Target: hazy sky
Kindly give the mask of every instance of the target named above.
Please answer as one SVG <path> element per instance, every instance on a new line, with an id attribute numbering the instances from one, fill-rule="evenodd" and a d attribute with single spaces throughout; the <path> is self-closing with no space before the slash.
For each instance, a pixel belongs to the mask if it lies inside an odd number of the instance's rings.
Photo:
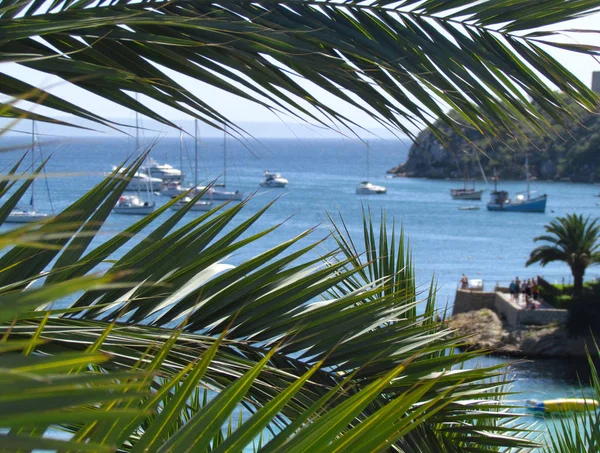
<path id="1" fill-rule="evenodd" d="M 279 123 L 282 127 L 276 129 L 285 135 L 290 128 L 289 135 L 309 135 L 320 136 L 323 132 L 303 126 L 299 127 L 292 124 L 297 120 L 290 118 L 279 118 L 266 109 L 205 84 L 180 75 L 177 80 L 189 89 L 193 91 L 231 120 L 247 124 L 259 122 Z M 10 74 L 37 86 L 43 87 L 53 93 L 103 116 L 114 118 L 133 119 L 133 114 L 126 109 L 85 91 L 61 81 L 59 79 L 11 64 L 0 64 L 0 71 Z M 600 63 L 591 57 L 555 49 L 549 49 L 550 53 L 589 86 L 592 71 L 600 71 Z M 600 31 L 600 13 L 563 24 L 557 29 L 588 29 Z M 365 114 L 350 110 L 333 98 L 322 97 L 329 100 L 353 119 L 366 127 L 376 127 L 377 123 Z M 143 101 L 150 107 L 155 107 L 174 122 L 189 120 L 183 113 L 163 106 L 159 106 L 151 100 L 147 99 Z M 572 42 L 588 43 L 598 45 L 598 34 L 593 34 L 577 35 L 577 41 L 573 37 Z M 264 132 L 268 134 L 273 127 L 272 123 Z M 314 88 L 321 96 L 326 96 L 320 89 Z M 260 134 L 261 128 L 257 126 L 254 131 Z M 36 112 L 45 113 L 44 109 L 40 108 Z"/>

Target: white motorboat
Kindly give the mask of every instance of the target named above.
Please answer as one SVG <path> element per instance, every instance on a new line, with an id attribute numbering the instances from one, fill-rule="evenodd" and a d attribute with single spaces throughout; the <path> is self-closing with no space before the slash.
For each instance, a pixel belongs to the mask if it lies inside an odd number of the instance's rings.
<path id="1" fill-rule="evenodd" d="M 263 187 L 276 188 L 284 188 L 288 185 L 288 180 L 282 177 L 279 173 L 271 172 L 267 170 L 263 173 L 264 179 L 259 185 Z"/>
<path id="2" fill-rule="evenodd" d="M 141 215 L 146 215 L 152 213 L 155 207 L 155 202 L 146 202 L 142 200 L 137 196 L 133 195 L 129 195 L 125 196 L 121 196 L 117 203 L 112 211 L 118 214 Z"/>
<path id="3" fill-rule="evenodd" d="M 206 189 L 204 194 L 201 197 L 201 199 L 206 199 L 220 201 L 238 201 L 242 200 L 243 194 L 239 191 L 230 191 L 218 189 L 211 187 L 207 189 L 206 186 L 197 186 L 192 192 L 196 194 L 202 191 Z"/>
<path id="4" fill-rule="evenodd" d="M 155 192 L 161 191 L 161 185 L 163 181 L 158 178 L 150 177 L 146 174 L 138 171 L 132 176 L 131 180 L 125 189 L 125 191 L 133 191 L 140 192 L 148 190 Z M 124 169 L 120 169 L 119 172 L 120 174 L 124 173 Z M 113 166 L 113 172 L 116 168 L 116 166 Z"/>
<path id="5" fill-rule="evenodd" d="M 213 202 L 201 201 L 196 201 L 190 208 L 189 206 L 189 211 L 209 211 L 213 206 Z M 171 209 L 178 210 L 186 206 L 192 202 L 192 198 L 188 197 L 184 197 L 184 198 L 178 201 L 171 206 Z"/>
<path id="6" fill-rule="evenodd" d="M 180 170 L 175 168 L 169 164 L 160 164 L 152 158 L 148 158 L 141 170 L 141 172 L 153 178 L 161 179 L 163 181 L 168 181 L 179 182 L 183 181 L 185 174 Z"/>
<path id="7" fill-rule="evenodd" d="M 367 181 L 363 181 L 357 185 L 356 190 L 356 194 L 364 195 L 377 194 L 385 194 L 387 191 L 386 187 L 384 186 L 375 185 Z"/>

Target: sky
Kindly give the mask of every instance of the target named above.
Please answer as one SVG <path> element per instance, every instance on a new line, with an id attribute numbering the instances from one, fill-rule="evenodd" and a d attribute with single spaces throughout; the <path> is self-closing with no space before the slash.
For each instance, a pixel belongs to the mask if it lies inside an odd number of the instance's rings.
<path id="1" fill-rule="evenodd" d="M 251 134 L 258 137 L 333 137 L 339 134 L 300 123 L 294 118 L 276 116 L 265 108 L 205 84 L 178 74 L 177 81 L 196 93 L 231 120 L 242 125 Z M 17 77 L 34 85 L 42 87 L 53 93 L 103 116 L 133 123 L 134 114 L 127 109 L 48 75 L 20 67 L 14 64 L 0 63 L 0 71 Z M 593 71 L 600 71 L 600 63 L 591 57 L 556 49 L 547 49 L 553 56 L 589 86 Z M 374 134 L 385 138 L 393 136 L 383 129 L 367 115 L 357 110 L 349 110 L 347 106 L 319 90 L 324 99 L 362 125 L 373 130 Z M 159 109 L 174 122 L 183 126 L 190 132 L 193 128 L 191 119 L 181 112 L 160 105 L 149 99 L 139 99 L 150 107 Z M 600 12 L 588 17 L 564 23 L 557 27 L 562 30 L 575 29 L 590 29 L 600 33 Z M 42 131 L 62 134 L 68 136 L 95 135 L 85 131 L 45 126 L 40 126 Z M 588 43 L 598 45 L 598 34 L 575 35 L 568 34 L 570 42 Z M 176 135 L 176 131 L 146 120 L 144 126 L 163 134 Z M 221 133 L 201 125 L 205 135 L 216 135 Z M 37 113 L 48 113 L 42 108 L 37 108 Z M 319 89 L 314 88 L 318 94 Z"/>

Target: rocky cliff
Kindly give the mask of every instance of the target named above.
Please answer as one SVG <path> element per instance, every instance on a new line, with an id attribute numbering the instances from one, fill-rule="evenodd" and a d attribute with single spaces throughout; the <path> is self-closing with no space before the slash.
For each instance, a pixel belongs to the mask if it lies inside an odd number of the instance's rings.
<path id="1" fill-rule="evenodd" d="M 583 182 L 600 182 L 600 114 L 587 112 L 575 105 L 579 118 L 562 126 L 549 117 L 545 133 L 539 134 L 523 125 L 523 136 L 509 134 L 499 138 L 488 137 L 465 125 L 459 126 L 464 137 L 439 122 L 435 125 L 449 137 L 447 145 L 443 145 L 430 130 L 423 130 L 409 150 L 408 161 L 387 171 L 397 176 L 459 179 L 466 177 L 480 179 L 483 171 L 487 177 L 492 176 L 495 169 L 500 179 L 524 179 L 525 175 L 524 163 L 526 154 L 529 160 L 529 169 L 531 177 L 547 180 L 563 180 Z M 453 113 L 454 117 L 458 119 L 458 115 Z"/>

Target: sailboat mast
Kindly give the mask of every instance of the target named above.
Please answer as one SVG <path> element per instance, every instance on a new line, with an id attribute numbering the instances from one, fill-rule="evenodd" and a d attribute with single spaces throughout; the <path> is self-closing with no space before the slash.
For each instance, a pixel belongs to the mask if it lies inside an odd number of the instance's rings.
<path id="1" fill-rule="evenodd" d="M 136 109 L 135 114 L 135 129 L 136 133 L 135 140 L 135 150 L 136 156 L 139 151 L 139 114 Z M 140 196 L 140 181 L 138 177 L 136 188 L 137 186 L 137 191 L 138 199 Z M 136 93 L 136 98 L 135 96 L 136 102 L 138 98 Z"/>
<path id="2" fill-rule="evenodd" d="M 226 125 L 224 125 L 223 147 L 224 151 L 224 159 L 223 180 L 223 187 L 226 187 L 226 178 L 227 158 L 227 147 L 226 149 L 227 142 Z"/>
<path id="3" fill-rule="evenodd" d="M 369 162 L 370 146 L 369 141 L 366 142 L 367 148 L 367 181 L 369 181 L 370 177 L 370 160 Z"/>
<path id="4" fill-rule="evenodd" d="M 180 130 L 180 154 L 179 158 L 180 162 L 179 167 L 183 172 L 183 131 L 181 130 Z M 183 179 L 182 177 L 181 183 L 183 183 Z M 183 177 L 183 173 L 182 172 L 182 175 Z"/>
<path id="5" fill-rule="evenodd" d="M 195 161 L 194 182 L 195 189 L 198 185 L 198 121 L 199 120 L 195 119 L 195 132 L 194 139 Z"/>
<path id="6" fill-rule="evenodd" d="M 526 154 L 525 169 L 526 173 L 527 187 L 527 198 L 529 201 L 530 197 L 530 179 L 529 175 L 528 158 L 528 154 Z"/>
<path id="7" fill-rule="evenodd" d="M 34 153 L 35 155 L 35 122 L 36 121 L 32 120 L 32 131 L 31 135 L 32 139 L 32 147 L 31 151 L 32 157 L 32 174 L 34 170 L 35 158 Z M 34 201 L 35 197 L 34 194 L 35 194 L 34 190 L 35 176 L 34 177 L 31 184 L 31 191 L 32 191 L 30 203 L 31 207 L 31 211 L 35 211 Z"/>

